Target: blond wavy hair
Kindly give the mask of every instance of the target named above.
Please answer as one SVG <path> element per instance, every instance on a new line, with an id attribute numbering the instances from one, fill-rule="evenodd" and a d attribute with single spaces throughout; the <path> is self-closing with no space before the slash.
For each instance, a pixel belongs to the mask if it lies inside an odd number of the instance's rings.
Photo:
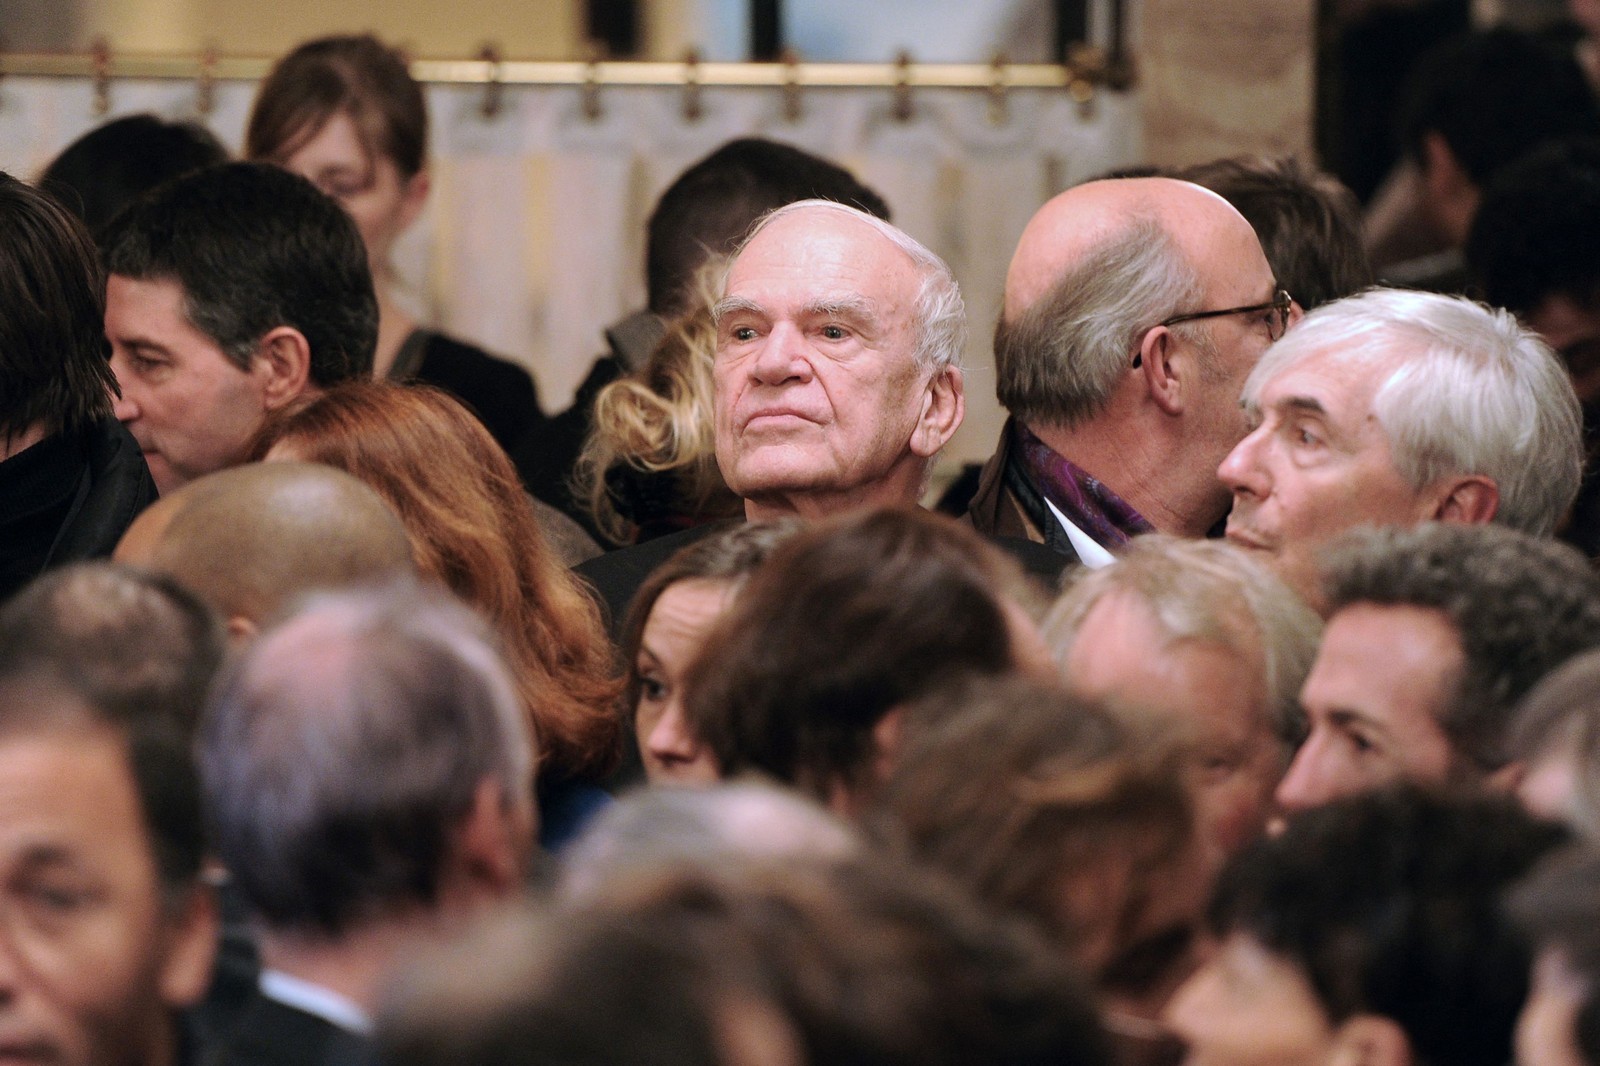
<path id="1" fill-rule="evenodd" d="M 716 350 L 716 328 L 711 312 L 727 268 L 727 259 L 715 256 L 697 272 L 691 309 L 670 323 L 666 334 L 637 373 L 608 384 L 596 397 L 592 429 L 574 470 L 575 498 L 584 502 L 599 531 L 617 543 L 629 543 L 640 533 L 640 506 L 649 504 L 622 490 L 631 470 L 633 485 L 650 479 L 670 488 L 669 509 L 692 519 L 730 517 L 742 514 L 742 503 L 725 485 L 715 460 L 712 367 Z"/>

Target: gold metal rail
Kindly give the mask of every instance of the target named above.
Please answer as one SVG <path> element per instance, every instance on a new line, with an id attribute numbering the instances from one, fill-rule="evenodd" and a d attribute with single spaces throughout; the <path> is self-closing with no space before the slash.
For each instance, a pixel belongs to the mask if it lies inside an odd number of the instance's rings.
<path id="1" fill-rule="evenodd" d="M 1000 60 L 987 64 L 924 64 L 903 56 L 896 63 L 866 64 L 792 62 L 764 63 L 699 62 L 692 56 L 678 62 L 499 60 L 491 50 L 474 59 L 419 59 L 411 61 L 411 73 L 421 82 L 439 84 L 583 86 L 747 86 L 815 88 L 1084 89 L 1102 85 L 1121 89 L 1131 81 L 1131 73 L 1120 64 L 1110 64 L 1099 49 L 1083 48 L 1066 64 L 1011 64 Z M 0 76 L 255 80 L 263 78 L 274 61 L 269 57 L 220 55 L 212 51 L 190 55 L 115 53 L 103 47 L 89 54 L 0 53 Z"/>

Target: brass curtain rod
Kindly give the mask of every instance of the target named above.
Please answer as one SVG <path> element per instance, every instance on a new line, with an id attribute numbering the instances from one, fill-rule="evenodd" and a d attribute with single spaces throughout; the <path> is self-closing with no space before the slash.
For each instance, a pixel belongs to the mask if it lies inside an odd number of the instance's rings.
<path id="1" fill-rule="evenodd" d="M 499 60 L 490 49 L 475 59 L 416 59 L 409 66 L 417 81 L 436 84 L 582 86 L 657 86 L 823 88 L 1071 89 L 1079 91 L 1099 84 L 1122 89 L 1132 81 L 1123 63 L 1109 63 L 1100 49 L 1082 48 L 1067 64 L 1013 64 L 1004 62 L 957 64 L 918 63 L 903 55 L 898 62 L 877 64 L 789 62 L 763 63 L 701 62 L 691 57 L 681 61 L 541 61 Z M 0 76 L 246 80 L 261 80 L 275 60 L 269 57 L 225 55 L 207 52 L 188 55 L 99 52 L 62 54 L 0 52 Z"/>

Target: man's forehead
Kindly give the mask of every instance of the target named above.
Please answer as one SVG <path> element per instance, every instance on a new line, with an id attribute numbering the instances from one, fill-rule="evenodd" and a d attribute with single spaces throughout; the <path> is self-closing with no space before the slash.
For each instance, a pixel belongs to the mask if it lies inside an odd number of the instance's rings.
<path id="1" fill-rule="evenodd" d="M 1400 367 L 1402 360 L 1390 353 L 1331 346 L 1312 350 L 1279 366 L 1268 366 L 1254 397 L 1257 407 L 1272 409 L 1320 407 L 1327 414 L 1370 414 L 1371 403 L 1381 388 Z"/>
<path id="2" fill-rule="evenodd" d="M 881 276 L 885 269 L 914 268 L 909 255 L 869 222 L 842 211 L 819 207 L 812 207 L 787 214 L 768 223 L 755 233 L 735 257 L 728 272 L 726 289 L 731 292 L 735 284 L 754 271 L 788 264 L 799 267 L 825 261 L 870 267 L 869 276 Z"/>

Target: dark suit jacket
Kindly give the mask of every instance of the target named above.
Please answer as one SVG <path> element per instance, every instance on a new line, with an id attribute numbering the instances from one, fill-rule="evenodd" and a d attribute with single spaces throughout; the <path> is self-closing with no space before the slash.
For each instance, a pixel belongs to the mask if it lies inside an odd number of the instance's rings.
<path id="1" fill-rule="evenodd" d="M 575 572 L 590 585 L 608 616 L 613 642 L 619 642 L 628 606 L 646 577 L 679 550 L 736 523 L 714 523 L 696 527 L 607 553 L 573 568 Z M 1075 556 L 1065 556 L 1043 544 L 1034 543 L 1022 537 L 979 529 L 993 544 L 1011 556 L 1027 573 L 1053 592 L 1066 568 L 1077 561 Z"/>
<path id="2" fill-rule="evenodd" d="M 605 553 L 573 568 L 574 572 L 590 586 L 606 615 L 613 642 L 619 642 L 628 607 L 639 588 L 651 573 L 679 550 L 735 524 L 724 522 L 697 526 Z"/>
<path id="3" fill-rule="evenodd" d="M 1031 483 L 1013 456 L 1013 420 L 1008 419 L 1001 433 L 996 452 L 983 467 L 976 492 L 969 504 L 966 518 L 978 532 L 997 540 L 1011 539 L 1024 540 L 1058 553 L 1063 559 L 1063 568 L 1081 562 L 1065 531 L 1050 513 L 1042 495 Z"/>
<path id="4" fill-rule="evenodd" d="M 204 1058 L 208 1066 L 359 1066 L 370 1061 L 370 1044 L 366 1038 L 338 1027 L 323 1019 L 258 993 L 242 1012 L 237 1023 L 220 1045 Z"/>

